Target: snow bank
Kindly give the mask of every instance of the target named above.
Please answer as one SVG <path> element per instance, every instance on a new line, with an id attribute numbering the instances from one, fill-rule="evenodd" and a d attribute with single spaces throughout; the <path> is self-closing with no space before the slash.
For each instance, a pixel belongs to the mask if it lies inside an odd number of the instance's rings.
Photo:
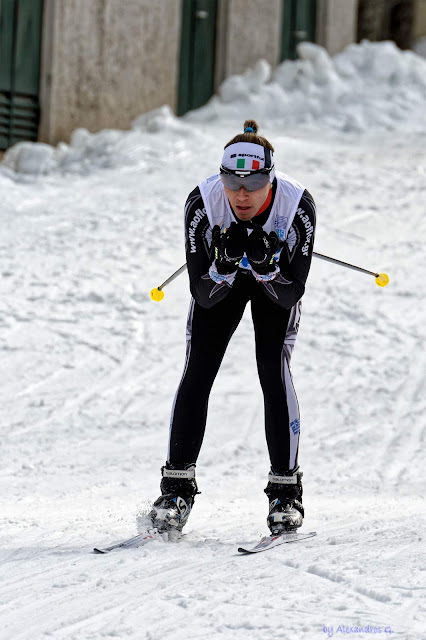
<path id="1" fill-rule="evenodd" d="M 278 124 L 284 133 L 294 132 L 299 126 L 308 131 L 323 128 L 345 132 L 362 132 L 377 130 L 417 132 L 426 130 L 426 60 L 410 51 L 400 51 L 393 42 L 364 43 L 350 45 L 343 53 L 331 58 L 323 47 L 310 43 L 299 44 L 299 60 L 282 62 L 273 72 L 268 62 L 261 60 L 244 74 L 226 78 L 217 94 L 203 107 L 177 119 L 167 105 L 142 115 L 135 120 L 130 131 L 106 130 L 93 134 L 84 129 L 77 129 L 73 134 L 69 145 L 62 143 L 55 148 L 36 143 L 19 143 L 6 152 L 0 171 L 16 174 L 23 180 L 57 171 L 85 174 L 96 169 L 125 167 L 146 162 L 146 158 L 152 155 L 152 134 L 163 141 L 200 135 L 192 124 L 220 120 L 221 124 L 237 121 L 238 128 L 246 117 L 258 118 L 264 126 Z"/>
<path id="2" fill-rule="evenodd" d="M 214 119 L 241 119 L 247 113 L 263 122 L 280 121 L 285 128 L 303 126 L 331 128 L 335 130 L 362 132 L 370 129 L 419 131 L 426 129 L 426 60 L 412 52 L 399 50 L 393 42 L 364 43 L 350 45 L 340 54 L 331 58 L 323 47 L 310 43 L 300 43 L 298 50 L 300 59 L 295 61 L 284 61 L 272 74 L 268 63 L 261 61 L 251 70 L 242 75 L 228 78 L 222 85 L 217 95 L 205 106 L 185 117 L 192 121 L 206 121 Z"/>
<path id="3" fill-rule="evenodd" d="M 426 58 L 426 36 L 423 36 L 416 41 L 412 47 L 414 52 L 418 55 L 424 57 L 422 58 Z"/>
<path id="4" fill-rule="evenodd" d="M 15 145 L 6 151 L 3 162 L 0 168 L 7 172 L 8 170 L 20 174 L 23 179 L 48 174 L 55 171 L 67 173 L 85 174 L 96 168 L 117 168 L 135 163 L 132 157 L 132 149 L 139 147 L 141 142 L 137 136 L 132 136 L 130 132 L 124 132 L 112 130 L 105 130 L 92 134 L 84 128 L 74 130 L 69 144 L 61 143 L 54 148 L 41 143 L 22 142 Z"/>
<path id="5" fill-rule="evenodd" d="M 147 159 L 153 162 L 156 151 L 160 146 L 165 147 L 170 143 L 170 138 L 193 137 L 193 128 L 173 114 L 169 106 L 165 106 L 140 116 L 132 123 L 132 129 L 128 131 L 104 130 L 93 134 L 83 128 L 76 129 L 72 134 L 69 144 L 61 142 L 55 147 L 41 143 L 21 142 L 8 149 L 0 166 L 0 172 L 10 177 L 19 176 L 20 181 L 30 181 L 36 177 L 56 172 L 85 175 L 97 169 L 118 169 L 138 165 L 148 165 Z M 156 135 L 156 145 L 152 143 L 151 135 Z M 158 133 L 167 134 L 159 137 Z"/>

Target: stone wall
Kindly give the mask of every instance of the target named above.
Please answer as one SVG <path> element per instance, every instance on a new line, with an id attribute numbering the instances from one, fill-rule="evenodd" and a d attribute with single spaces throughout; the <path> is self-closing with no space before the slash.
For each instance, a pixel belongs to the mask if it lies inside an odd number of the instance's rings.
<path id="1" fill-rule="evenodd" d="M 274 68 L 279 62 L 281 46 L 282 18 L 282 0 L 268 0 L 267 4 L 258 0 L 232 0 L 229 4 L 227 20 L 228 20 L 226 46 L 225 76 L 242 73 L 246 69 L 253 66 L 259 58 L 265 58 Z"/>
<path id="2" fill-rule="evenodd" d="M 330 55 L 334 55 L 340 52 L 347 46 L 356 40 L 357 26 L 358 0 L 317 0 L 317 18 L 316 39 L 318 43 L 326 48 Z"/>
<path id="3" fill-rule="evenodd" d="M 154 3 L 149 0 L 60 0 L 45 0 L 40 97 L 41 113 L 39 140 L 53 143 L 68 139 L 75 127 L 84 127 L 92 131 L 108 128 L 127 129 L 134 118 L 144 112 L 164 104 L 175 107 L 178 77 L 181 9 L 181 0 L 162 0 Z"/>

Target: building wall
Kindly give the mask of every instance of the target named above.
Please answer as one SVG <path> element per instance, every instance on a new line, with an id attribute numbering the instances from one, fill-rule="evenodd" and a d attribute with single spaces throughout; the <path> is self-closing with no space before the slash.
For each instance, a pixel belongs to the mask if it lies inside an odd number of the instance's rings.
<path id="1" fill-rule="evenodd" d="M 164 104 L 175 106 L 178 76 L 181 9 L 181 0 L 162 0 L 154 4 L 151 0 L 45 0 L 40 98 L 41 106 L 40 140 L 52 143 L 69 139 L 71 132 L 78 127 L 84 127 L 92 131 L 108 128 L 127 128 L 137 115 Z"/>
<path id="2" fill-rule="evenodd" d="M 358 0 L 317 0 L 317 21 L 316 38 L 318 43 L 326 48 L 330 55 L 334 55 L 340 52 L 348 45 L 356 41 L 357 27 Z"/>
<path id="3" fill-rule="evenodd" d="M 241 73 L 249 67 L 253 67 L 260 57 L 266 59 L 273 67 L 277 65 L 280 57 L 282 22 L 282 0 L 267 0 L 267 3 L 257 0 L 231 0 L 228 7 L 226 49 L 225 76 Z"/>
<path id="4" fill-rule="evenodd" d="M 414 23 L 413 36 L 414 40 L 426 36 L 426 0 L 416 0 L 415 5 L 415 12 Z"/>
<path id="5" fill-rule="evenodd" d="M 179 72 L 182 0 L 44 0 L 40 89 L 41 119 L 38 138 L 53 145 L 62 140 L 68 141 L 74 128 L 84 127 L 94 132 L 104 128 L 127 129 L 137 115 L 166 104 L 176 109 Z M 282 30 L 282 0 L 218 0 L 218 23 L 215 79 L 216 89 L 224 78 L 242 72 L 264 57 L 274 68 L 280 61 Z M 317 0 L 317 41 L 334 55 L 356 39 L 357 10 L 358 0 Z"/>

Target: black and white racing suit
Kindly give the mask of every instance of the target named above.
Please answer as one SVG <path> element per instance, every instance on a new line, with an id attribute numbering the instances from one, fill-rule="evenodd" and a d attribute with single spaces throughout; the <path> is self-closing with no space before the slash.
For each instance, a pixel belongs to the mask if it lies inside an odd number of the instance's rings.
<path id="1" fill-rule="evenodd" d="M 192 297 L 187 321 L 187 346 L 184 373 L 176 393 L 171 416 L 168 457 L 168 462 L 174 464 L 195 463 L 199 454 L 205 430 L 209 395 L 229 341 L 242 317 L 246 304 L 250 300 L 255 336 L 257 368 L 264 397 L 266 439 L 272 467 L 277 472 L 285 472 L 297 466 L 300 425 L 299 408 L 290 370 L 290 360 L 298 329 L 303 295 L 312 257 L 315 223 L 315 205 L 311 195 L 302 186 L 302 194 L 278 261 L 279 273 L 273 280 L 266 282 L 258 281 L 251 270 L 238 268 L 232 283 L 224 281 L 220 284 L 210 276 L 214 254 L 211 244 L 211 225 L 205 212 L 204 203 L 198 186 L 188 197 L 185 209 L 186 256 Z M 270 216 L 278 186 L 275 178 L 272 188 L 272 202 L 265 211 L 246 224 L 249 230 L 254 223 L 264 226 Z"/>

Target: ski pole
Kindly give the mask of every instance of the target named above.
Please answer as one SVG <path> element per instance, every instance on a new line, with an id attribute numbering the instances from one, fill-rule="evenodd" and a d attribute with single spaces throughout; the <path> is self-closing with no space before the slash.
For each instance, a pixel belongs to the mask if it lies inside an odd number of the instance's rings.
<path id="1" fill-rule="evenodd" d="M 315 252 L 312 255 L 320 259 L 334 263 L 350 269 L 371 275 L 375 277 L 376 284 L 381 287 L 385 287 L 389 282 L 389 276 L 385 273 L 379 273 L 371 271 L 322 254 Z M 158 287 L 151 290 L 150 295 L 151 299 L 155 301 L 161 301 L 164 297 L 163 288 L 172 281 L 186 269 L 187 265 L 186 262 L 164 282 Z"/>
<path id="2" fill-rule="evenodd" d="M 347 268 L 374 276 L 378 286 L 385 287 L 389 282 L 389 276 L 384 273 L 379 273 L 373 272 L 363 268 L 350 264 L 334 258 L 326 256 L 317 252 L 313 252 L 313 255 L 318 258 L 327 261 L 343 266 Z"/>
<path id="3" fill-rule="evenodd" d="M 159 286 L 151 290 L 150 295 L 152 300 L 157 301 L 161 301 L 164 297 L 163 288 L 177 277 L 187 268 L 187 264 L 185 263 Z"/>

